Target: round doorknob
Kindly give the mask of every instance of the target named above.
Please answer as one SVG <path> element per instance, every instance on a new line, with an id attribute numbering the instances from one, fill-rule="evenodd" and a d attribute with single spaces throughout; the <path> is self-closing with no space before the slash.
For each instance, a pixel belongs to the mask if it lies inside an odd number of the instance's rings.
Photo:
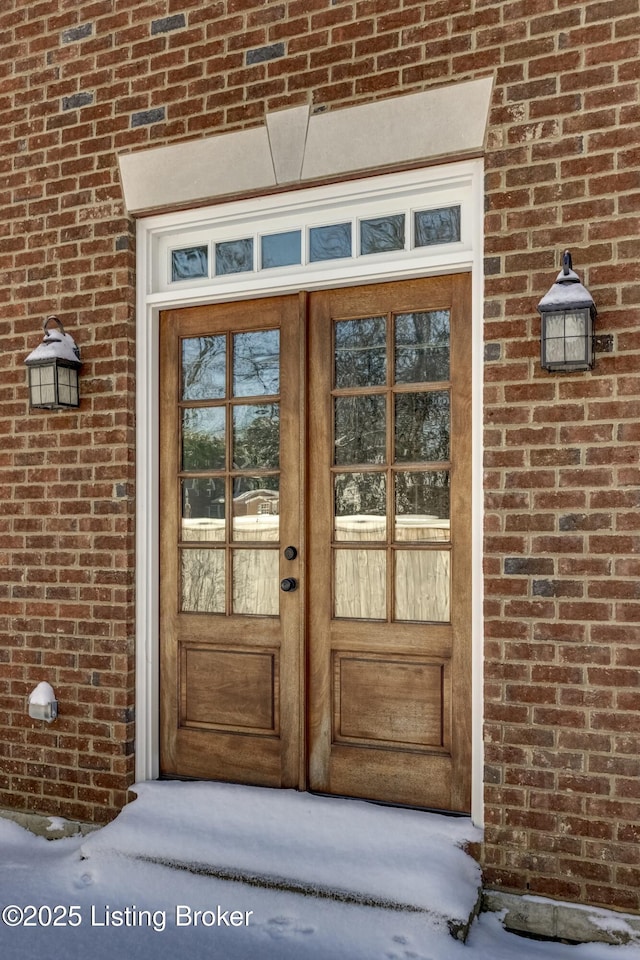
<path id="1" fill-rule="evenodd" d="M 294 591 L 297 587 L 297 582 L 295 578 L 284 578 L 281 582 L 280 586 L 282 591 L 286 592 L 290 592 Z"/>
<path id="2" fill-rule="evenodd" d="M 297 556 L 297 551 L 296 547 L 292 546 L 287 546 L 284 550 L 284 557 L 288 560 L 294 560 Z"/>

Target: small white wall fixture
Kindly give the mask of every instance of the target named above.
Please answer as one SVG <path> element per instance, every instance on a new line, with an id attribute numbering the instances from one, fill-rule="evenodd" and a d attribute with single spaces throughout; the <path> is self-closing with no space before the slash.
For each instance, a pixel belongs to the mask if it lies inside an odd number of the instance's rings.
<path id="1" fill-rule="evenodd" d="M 56 719 L 58 714 L 58 702 L 52 687 L 47 681 L 41 681 L 34 689 L 29 696 L 28 701 L 28 713 L 31 718 L 45 721 L 50 723 Z"/>

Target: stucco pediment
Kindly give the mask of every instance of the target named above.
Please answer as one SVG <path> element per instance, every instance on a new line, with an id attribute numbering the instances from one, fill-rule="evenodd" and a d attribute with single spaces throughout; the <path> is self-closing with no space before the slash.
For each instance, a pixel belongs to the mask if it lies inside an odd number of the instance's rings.
<path id="1" fill-rule="evenodd" d="M 127 211 L 133 215 L 199 205 L 207 202 L 357 174 L 477 156 L 483 152 L 493 81 L 488 77 L 324 113 L 311 114 L 308 106 L 296 107 L 268 114 L 263 126 L 120 155 L 118 159 Z"/>

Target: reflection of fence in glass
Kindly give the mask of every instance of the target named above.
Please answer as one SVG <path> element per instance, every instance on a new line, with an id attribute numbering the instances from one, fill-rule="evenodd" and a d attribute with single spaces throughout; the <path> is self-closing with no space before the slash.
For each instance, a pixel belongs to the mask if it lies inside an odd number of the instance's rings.
<path id="1" fill-rule="evenodd" d="M 181 610 L 185 612 L 225 613 L 225 550 L 183 549 L 181 560 Z"/>
<path id="2" fill-rule="evenodd" d="M 405 621 L 447 622 L 450 618 L 450 552 L 446 550 L 424 550 L 398 549 L 394 551 L 395 557 L 394 585 L 395 599 L 394 620 Z M 386 578 L 387 551 L 382 549 L 342 550 L 337 549 L 335 563 L 335 616 L 342 618 L 369 619 L 387 619 Z M 400 515 L 395 517 L 395 541 L 404 544 L 450 540 L 450 521 L 432 516 Z M 386 540 L 386 518 L 381 516 L 353 515 L 337 517 L 335 523 L 335 540 L 342 542 L 378 542 Z"/>
<path id="3" fill-rule="evenodd" d="M 450 553 L 446 551 L 407 550 L 395 552 L 395 608 L 392 619 L 402 621 L 448 622 L 450 618 Z M 385 550 L 337 550 L 335 558 L 335 616 L 339 618 L 383 620 L 387 618 L 386 575 L 387 554 Z"/>
<path id="4" fill-rule="evenodd" d="M 395 553 L 395 610 L 394 619 L 402 621 L 418 621 L 447 622 L 450 618 L 450 552 L 437 550 L 402 550 Z"/>
<path id="5" fill-rule="evenodd" d="M 252 549 L 238 549 L 233 551 L 233 612 L 237 614 L 274 616 L 278 614 L 279 604 L 279 556 L 277 550 Z M 214 549 L 184 549 L 182 553 L 181 576 L 181 610 L 185 612 L 208 613 L 225 613 L 225 551 Z M 252 520 L 260 521 L 261 517 Z"/>
<path id="6" fill-rule="evenodd" d="M 275 550 L 253 549 L 238 549 L 233 551 L 233 610 L 234 614 L 277 616 L 279 611 L 279 552 Z"/>

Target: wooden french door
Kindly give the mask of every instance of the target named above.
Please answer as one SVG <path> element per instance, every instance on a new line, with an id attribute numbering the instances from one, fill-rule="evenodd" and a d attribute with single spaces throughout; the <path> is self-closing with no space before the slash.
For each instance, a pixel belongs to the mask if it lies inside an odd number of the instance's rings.
<path id="1" fill-rule="evenodd" d="M 164 774 L 299 788 L 439 809 L 470 810 L 470 280 L 461 275 L 169 311 L 161 317 L 161 638 L 162 770 Z"/>
<path id="2" fill-rule="evenodd" d="M 300 776 L 302 644 L 301 633 L 300 495 L 301 491 L 300 394 L 301 323 L 298 297 L 289 297 L 169 311 L 161 315 L 161 641 L 161 771 L 170 775 L 227 780 L 273 786 L 297 786 Z M 289 577 L 299 589 L 283 591 L 279 583 Z M 294 546 L 296 558 L 286 560 L 283 550 Z"/>

